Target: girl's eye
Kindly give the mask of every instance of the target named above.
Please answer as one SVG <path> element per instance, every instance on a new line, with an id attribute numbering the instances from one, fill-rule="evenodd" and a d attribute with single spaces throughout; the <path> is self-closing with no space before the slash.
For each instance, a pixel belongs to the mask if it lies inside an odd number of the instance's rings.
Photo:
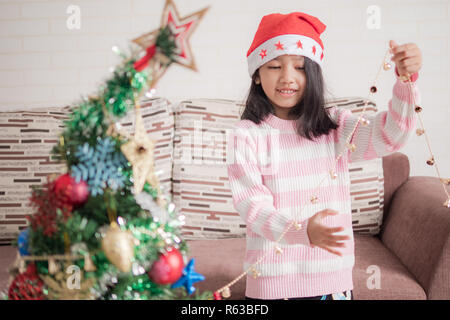
<path id="1" fill-rule="evenodd" d="M 278 66 L 268 66 L 268 69 L 279 69 L 282 67 Z M 297 67 L 296 69 L 300 70 L 304 70 L 306 68 L 302 67 Z"/>

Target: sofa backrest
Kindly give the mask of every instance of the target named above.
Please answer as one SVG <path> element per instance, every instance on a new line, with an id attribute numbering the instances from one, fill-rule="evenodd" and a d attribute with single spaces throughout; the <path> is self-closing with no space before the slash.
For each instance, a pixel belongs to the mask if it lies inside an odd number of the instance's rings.
<path id="1" fill-rule="evenodd" d="M 245 224 L 234 208 L 228 178 L 226 164 L 226 131 L 231 129 L 234 123 L 239 121 L 244 108 L 242 103 L 228 100 L 196 99 L 179 102 L 175 112 L 174 162 L 173 169 L 173 201 L 179 213 L 184 214 L 186 223 L 183 230 L 184 239 L 212 239 L 241 237 L 245 236 Z M 350 164 L 350 169 L 353 228 L 354 232 L 370 234 L 378 234 L 382 222 L 384 189 L 383 184 L 383 171 L 381 158 L 367 161 Z M 349 109 L 354 113 L 362 112 L 365 99 L 357 97 L 350 97 L 327 101 L 327 107 L 336 106 Z M 366 109 L 366 113 L 373 113 L 377 112 L 376 104 L 371 101 Z"/>
<path id="2" fill-rule="evenodd" d="M 154 98 L 141 101 L 142 114 L 148 135 L 156 142 L 155 153 L 155 169 L 163 192 L 172 199 L 178 213 L 184 215 L 186 223 L 183 227 L 183 238 L 188 239 L 213 239 L 241 237 L 245 236 L 245 225 L 234 208 L 227 175 L 226 160 L 226 130 L 231 128 L 235 122 L 239 121 L 244 107 L 242 103 L 228 100 L 205 99 L 185 100 L 174 107 L 166 98 Z M 29 204 L 30 186 L 44 184 L 47 175 L 60 173 L 64 166 L 51 160 L 50 152 L 64 126 L 63 121 L 69 118 L 71 110 L 68 106 L 22 111 L 0 112 L 0 243 L 8 243 L 15 238 L 20 230 L 27 227 L 26 215 L 34 213 Z M 353 228 L 355 232 L 378 234 L 383 216 L 383 170 L 381 158 L 369 161 L 350 164 Z M 351 97 L 328 101 L 327 106 L 337 105 L 352 110 L 355 114 L 362 110 L 364 98 Z M 119 122 L 131 134 L 134 130 L 134 112 L 131 112 Z M 375 104 L 371 101 L 366 109 L 368 113 L 377 111 Z"/>

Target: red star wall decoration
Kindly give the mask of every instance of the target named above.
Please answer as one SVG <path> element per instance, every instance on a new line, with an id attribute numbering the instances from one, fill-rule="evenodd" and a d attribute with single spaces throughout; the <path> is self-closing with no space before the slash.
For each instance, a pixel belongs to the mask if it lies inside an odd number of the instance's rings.
<path id="1" fill-rule="evenodd" d="M 190 37 L 209 8 L 207 7 L 185 17 L 180 17 L 180 16 L 173 0 L 166 0 L 161 20 L 161 27 L 155 30 L 141 36 L 132 40 L 148 52 L 150 47 L 154 46 L 160 30 L 165 27 L 169 28 L 173 36 L 176 47 L 174 51 L 175 53 L 172 58 L 175 63 L 193 70 L 197 71 L 195 62 L 189 42 Z M 167 63 L 156 48 L 156 52 L 154 55 L 156 61 L 151 62 L 150 65 L 157 72 L 153 74 L 152 87 L 154 87 L 158 79 L 161 78 L 167 69 Z M 162 61 L 158 61 L 158 56 L 164 60 Z"/>

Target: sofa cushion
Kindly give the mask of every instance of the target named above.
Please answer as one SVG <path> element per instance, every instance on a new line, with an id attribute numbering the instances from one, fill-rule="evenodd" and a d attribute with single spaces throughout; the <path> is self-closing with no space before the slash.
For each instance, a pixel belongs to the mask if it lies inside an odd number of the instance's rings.
<path id="1" fill-rule="evenodd" d="M 353 269 L 353 281 L 354 287 L 353 292 L 355 300 L 391 300 L 426 299 L 426 293 L 410 273 L 402 264 L 397 257 L 386 248 L 377 237 L 366 235 L 356 234 L 354 238 L 355 242 L 355 265 Z M 195 285 L 200 291 L 208 290 L 215 291 L 230 283 L 244 271 L 243 267 L 246 245 L 246 241 L 243 237 L 233 239 L 199 240 L 187 241 L 189 249 L 188 253 L 191 258 L 195 258 L 196 264 L 196 271 L 205 276 L 205 281 L 199 282 Z M 230 287 L 231 293 L 231 299 L 244 299 L 245 295 L 246 276 Z M 375 275 L 374 271 L 379 272 L 380 277 L 379 287 L 372 280 Z"/>
<path id="2" fill-rule="evenodd" d="M 353 270 L 354 298 L 360 300 L 372 300 L 381 299 L 386 300 L 427 299 L 424 290 L 395 256 L 375 237 L 363 235 L 355 235 L 355 265 Z M 197 272 L 205 276 L 205 280 L 194 285 L 200 292 L 207 291 L 214 291 L 219 289 L 232 281 L 243 272 L 243 263 L 245 255 L 246 243 L 245 238 L 235 238 L 233 239 L 203 240 L 187 240 L 188 256 L 195 259 L 195 268 Z M 8 270 L 12 265 L 17 254 L 17 248 L 10 246 L 0 246 L 0 292 L 6 290 L 9 280 Z M 230 299 L 244 299 L 246 282 L 245 277 L 230 287 L 232 295 Z M 380 289 L 369 289 L 367 283 L 370 277 L 373 277 L 375 268 L 379 268 L 380 274 Z"/>
<path id="3" fill-rule="evenodd" d="M 51 151 L 64 127 L 63 121 L 70 118 L 71 107 L 50 107 L 22 111 L 0 112 L 0 244 L 9 243 L 16 237 L 19 231 L 27 226 L 27 221 L 25 217 L 33 212 L 28 200 L 31 195 L 31 186 L 44 183 L 47 175 L 60 172 L 64 168 L 64 164 L 54 162 L 50 157 Z M 172 162 L 174 127 L 174 117 L 171 105 L 165 98 L 146 98 L 141 101 L 142 114 L 144 125 L 150 138 L 156 141 L 154 153 L 155 159 L 155 172 L 160 173 L 158 176 L 163 193 L 170 196 L 171 190 Z M 120 122 L 124 129 L 129 132 L 134 132 L 135 113 L 131 110 Z"/>
<path id="4" fill-rule="evenodd" d="M 363 235 L 355 235 L 355 265 L 353 270 L 354 298 L 360 300 L 379 300 L 377 299 L 390 300 L 427 299 L 426 293 L 414 277 L 391 251 L 385 247 L 378 237 Z M 374 278 L 379 270 L 379 289 L 375 284 Z"/>
<path id="5" fill-rule="evenodd" d="M 186 223 L 183 229 L 183 235 L 185 239 L 215 239 L 245 236 L 245 224 L 235 209 L 229 184 L 226 163 L 226 131 L 231 130 L 234 123 L 239 121 L 244 108 L 243 104 L 235 101 L 225 100 L 197 99 L 180 102 L 176 109 L 175 116 L 174 158 L 173 177 L 173 201 L 179 213 L 184 214 Z M 350 163 L 349 167 L 351 184 L 350 188 L 352 203 L 352 210 L 353 230 L 358 233 L 378 234 L 382 222 L 383 208 L 383 171 L 381 158 L 368 161 Z M 356 97 L 334 99 L 327 102 L 328 107 L 335 106 L 346 108 L 357 114 L 363 110 L 364 99 Z M 377 111 L 375 104 L 371 101 L 366 109 L 367 114 L 373 113 Z"/>

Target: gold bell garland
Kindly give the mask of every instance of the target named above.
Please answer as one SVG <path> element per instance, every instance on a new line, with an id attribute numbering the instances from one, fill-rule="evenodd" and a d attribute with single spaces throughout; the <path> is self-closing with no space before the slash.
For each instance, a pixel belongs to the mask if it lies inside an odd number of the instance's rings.
<path id="1" fill-rule="evenodd" d="M 424 108 L 416 104 L 411 79 L 411 75 L 400 76 L 400 80 L 408 83 L 410 91 L 415 107 L 415 113 L 419 119 L 421 128 L 417 129 L 416 133 L 420 136 L 425 135 L 428 148 L 431 156 L 427 163 L 429 165 L 436 167 L 436 172 L 447 196 L 447 200 L 443 204 L 445 207 L 450 208 L 450 196 L 445 185 L 450 183 L 450 179 L 443 179 L 440 174 L 439 170 L 432 152 L 430 143 L 423 124 L 420 114 Z M 230 287 L 250 272 L 254 278 L 260 277 L 260 273 L 256 268 L 266 257 L 271 251 L 267 251 L 267 253 L 262 256 L 245 271 L 229 283 L 215 291 L 216 294 L 220 294 L 225 298 L 230 297 Z M 364 116 L 369 102 L 369 98 L 366 98 L 363 109 L 352 131 L 346 139 L 346 147 L 350 152 L 354 152 L 357 146 L 350 142 L 359 124 L 366 125 L 370 123 Z M 328 170 L 327 174 L 320 182 L 317 187 L 313 190 L 313 194 L 317 191 L 328 176 L 332 179 L 337 179 L 336 166 L 346 149 L 344 149 L 336 158 L 332 169 Z M 274 249 L 277 254 L 282 254 L 282 250 L 279 243 L 288 231 L 293 227 L 298 231 L 302 225 L 297 222 L 293 221 L 275 242 Z M 382 69 L 385 70 L 390 70 L 392 66 L 386 61 L 387 57 L 391 50 L 389 49 L 385 55 L 382 66 L 378 71 L 374 83 L 370 88 L 369 96 L 377 92 L 376 82 Z M 311 196 L 309 201 L 312 205 L 317 202 L 317 196 Z M 306 203 L 300 210 L 299 215 L 308 204 Z"/>
<path id="2" fill-rule="evenodd" d="M 416 131 L 417 136 L 424 136 L 425 140 L 430 156 L 426 163 L 430 166 L 434 166 L 436 174 L 440 181 L 447 199 L 443 204 L 445 207 L 450 208 L 450 195 L 446 187 L 445 179 L 442 178 L 438 165 L 436 162 L 434 154 L 432 151 L 430 141 L 422 119 L 421 115 L 423 108 L 416 103 L 414 94 L 411 94 L 413 102 L 415 106 L 415 113 L 420 123 L 420 127 Z M 410 76 L 408 73 L 407 80 L 412 93 L 412 86 Z"/>

